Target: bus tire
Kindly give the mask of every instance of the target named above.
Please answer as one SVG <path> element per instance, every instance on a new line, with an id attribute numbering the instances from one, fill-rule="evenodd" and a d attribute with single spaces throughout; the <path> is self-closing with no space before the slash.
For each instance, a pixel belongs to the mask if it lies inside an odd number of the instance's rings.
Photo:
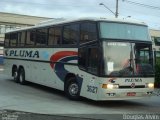
<path id="1" fill-rule="evenodd" d="M 75 77 L 73 77 L 69 78 L 66 82 L 66 86 L 65 84 L 66 88 L 65 86 L 65 92 L 67 97 L 72 100 L 79 100 L 80 94 L 80 89 L 78 84 L 76 80 L 75 81 Z"/>
<path id="2" fill-rule="evenodd" d="M 25 76 L 25 72 L 23 68 L 20 68 L 19 73 L 19 82 L 21 85 L 25 85 L 26 83 Z"/>
<path id="3" fill-rule="evenodd" d="M 13 79 L 17 84 L 19 82 L 18 71 L 17 67 L 14 67 L 13 70 L 12 77 L 13 75 Z"/>

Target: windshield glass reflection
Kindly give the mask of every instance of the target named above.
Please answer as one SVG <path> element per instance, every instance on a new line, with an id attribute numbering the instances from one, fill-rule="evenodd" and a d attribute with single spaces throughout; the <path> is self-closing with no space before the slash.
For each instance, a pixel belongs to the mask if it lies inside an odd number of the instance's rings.
<path id="1" fill-rule="evenodd" d="M 127 77 L 132 76 L 144 76 L 153 75 L 153 62 L 152 58 L 151 45 L 145 44 L 136 43 L 131 43 L 113 42 L 104 42 L 104 52 L 105 74 L 111 76 L 123 76 Z"/>

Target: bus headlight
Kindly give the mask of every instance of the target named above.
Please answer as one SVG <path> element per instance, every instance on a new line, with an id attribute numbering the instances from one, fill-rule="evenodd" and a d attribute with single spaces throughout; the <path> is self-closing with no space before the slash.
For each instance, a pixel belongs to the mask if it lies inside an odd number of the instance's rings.
<path id="1" fill-rule="evenodd" d="M 154 83 L 147 83 L 147 87 L 150 88 L 154 88 Z"/>
<path id="2" fill-rule="evenodd" d="M 119 87 L 119 85 L 117 84 L 102 84 L 102 88 L 107 89 L 118 89 Z"/>

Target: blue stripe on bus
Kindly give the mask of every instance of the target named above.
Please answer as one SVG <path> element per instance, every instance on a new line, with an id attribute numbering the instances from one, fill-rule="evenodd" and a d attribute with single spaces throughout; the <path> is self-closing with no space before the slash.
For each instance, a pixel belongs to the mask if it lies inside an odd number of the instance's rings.
<path id="1" fill-rule="evenodd" d="M 64 82 L 65 78 L 68 73 L 71 73 L 67 70 L 66 70 L 64 66 L 66 65 L 62 63 L 56 63 L 54 69 L 56 74 L 60 80 Z M 65 63 L 72 60 L 78 60 L 78 56 L 68 56 L 64 58 L 59 61 L 60 62 L 64 62 Z M 82 78 L 77 75 L 76 76 L 76 80 L 81 90 L 81 88 L 83 80 L 83 78 Z"/>

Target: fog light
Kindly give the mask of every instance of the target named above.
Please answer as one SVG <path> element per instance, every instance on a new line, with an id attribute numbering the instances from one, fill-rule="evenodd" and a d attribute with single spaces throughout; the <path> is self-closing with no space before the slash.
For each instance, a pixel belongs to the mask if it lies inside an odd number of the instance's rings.
<path id="1" fill-rule="evenodd" d="M 148 83 L 147 86 L 149 88 L 154 88 L 154 84 L 152 83 Z"/>

